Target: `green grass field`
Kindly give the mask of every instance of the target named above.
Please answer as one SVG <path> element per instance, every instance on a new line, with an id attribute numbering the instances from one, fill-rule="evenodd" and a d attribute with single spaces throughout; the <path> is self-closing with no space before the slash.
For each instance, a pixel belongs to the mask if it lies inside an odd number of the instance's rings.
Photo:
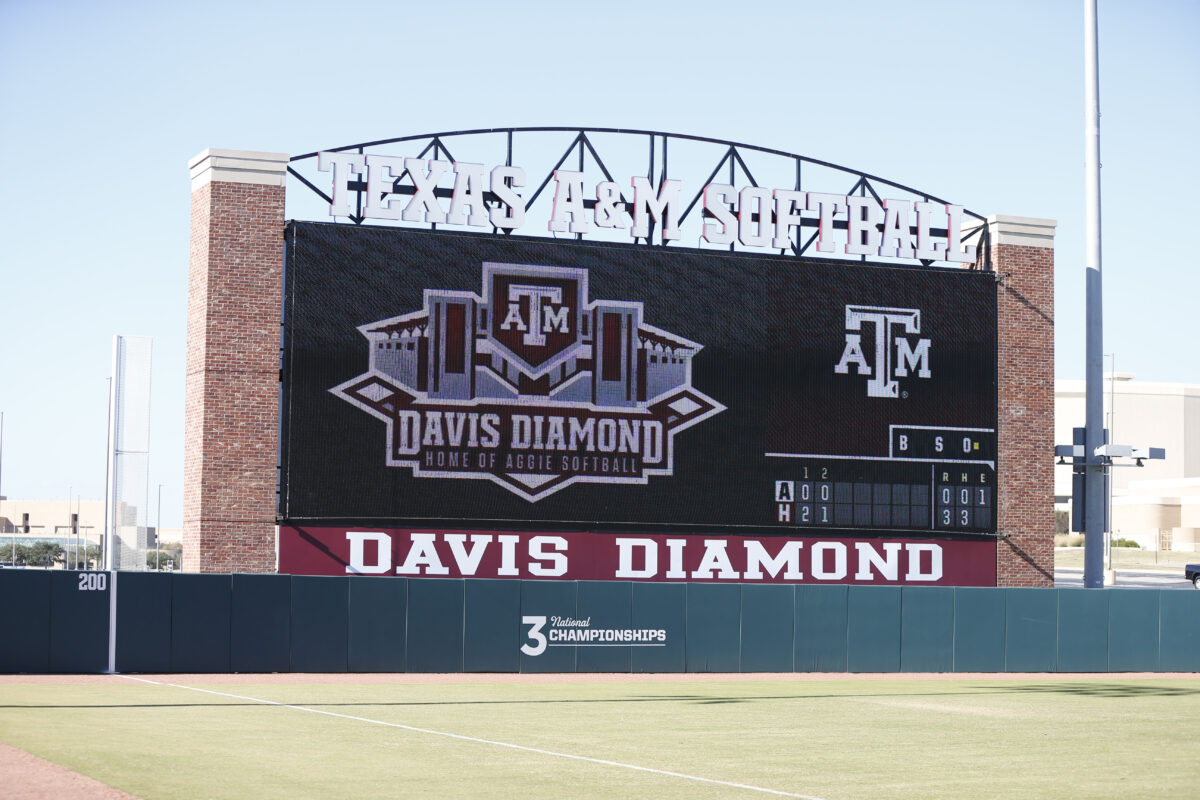
<path id="1" fill-rule="evenodd" d="M 231 676 L 182 688 L 117 678 L 101 684 L 0 683 L 0 740 L 143 798 L 325 798 L 442 797 L 549 798 L 703 798 L 797 796 L 835 800 L 901 798 L 1160 798 L 1196 791 L 1200 753 L 1200 679 L 1126 679 L 1116 676 L 1076 679 L 781 680 L 503 683 L 487 680 L 453 683 L 241 683 Z"/>

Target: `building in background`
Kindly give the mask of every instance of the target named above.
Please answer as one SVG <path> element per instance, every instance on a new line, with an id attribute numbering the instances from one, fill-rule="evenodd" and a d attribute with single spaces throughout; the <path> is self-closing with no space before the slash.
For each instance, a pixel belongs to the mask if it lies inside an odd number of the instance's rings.
<path id="1" fill-rule="evenodd" d="M 43 542 L 57 544 L 65 553 L 65 563 L 58 566 L 70 566 L 80 562 L 89 547 L 99 549 L 103 545 L 105 505 L 103 501 L 35 501 L 5 499 L 0 501 L 0 564 L 12 563 L 9 548 Z M 162 529 L 161 546 L 176 544 L 182 540 L 182 528 Z M 139 532 L 151 548 L 155 548 L 158 532 L 152 525 Z M 79 515 L 76 522 L 71 515 Z"/>
<path id="2" fill-rule="evenodd" d="M 1112 470 L 1112 529 L 1114 537 L 1134 540 L 1143 548 L 1155 550 L 1200 551 L 1200 384 L 1137 382 L 1132 374 L 1114 373 L 1105 378 L 1105 424 L 1111 431 L 1110 442 L 1138 447 L 1163 447 L 1167 451 L 1165 460 L 1146 460 L 1143 467 L 1115 466 Z M 1061 444 L 1072 443 L 1072 428 L 1085 425 L 1085 388 L 1083 380 L 1058 380 L 1055 384 L 1055 442 Z M 1056 509 L 1071 511 L 1071 468 L 1058 465 L 1055 475 Z"/>

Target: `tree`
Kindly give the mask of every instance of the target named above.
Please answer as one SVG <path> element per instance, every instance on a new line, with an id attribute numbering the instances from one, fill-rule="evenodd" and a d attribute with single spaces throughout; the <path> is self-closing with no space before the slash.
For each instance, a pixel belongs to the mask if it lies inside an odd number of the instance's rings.
<path id="1" fill-rule="evenodd" d="M 26 545 L 22 544 L 4 544 L 2 557 L 5 562 L 11 562 L 13 566 L 19 566 L 27 563 L 28 557 L 28 549 Z"/>
<path id="2" fill-rule="evenodd" d="M 31 566 L 48 567 L 63 563 L 65 554 L 62 547 L 56 543 L 43 541 L 34 543 L 28 547 L 26 563 Z"/>
<path id="3" fill-rule="evenodd" d="M 165 546 L 160 550 L 148 550 L 146 554 L 146 562 L 148 570 L 174 571 L 179 569 L 182 561 L 182 547 L 179 543 Z"/>
<path id="4" fill-rule="evenodd" d="M 79 568 L 85 570 L 90 570 L 99 568 L 100 564 L 100 549 L 98 545 L 92 545 L 90 544 L 86 546 L 81 554 L 81 561 Z"/>

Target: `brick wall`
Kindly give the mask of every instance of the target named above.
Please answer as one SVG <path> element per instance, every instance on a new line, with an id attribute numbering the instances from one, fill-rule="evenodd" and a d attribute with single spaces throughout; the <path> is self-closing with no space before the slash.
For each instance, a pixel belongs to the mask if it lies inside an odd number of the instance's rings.
<path id="1" fill-rule="evenodd" d="M 185 428 L 184 570 L 204 572 L 275 572 L 274 518 L 278 440 L 278 389 L 284 205 L 284 187 L 214 181 L 197 188 L 192 195 Z"/>
<path id="2" fill-rule="evenodd" d="M 1053 248 L 999 243 L 991 248 L 992 268 L 1002 277 L 998 292 L 998 398 L 999 402 L 998 457 L 998 531 L 1008 536 L 999 541 L 997 552 L 997 585 L 1040 587 L 1053 585 L 1053 507 L 1054 363 Z"/>

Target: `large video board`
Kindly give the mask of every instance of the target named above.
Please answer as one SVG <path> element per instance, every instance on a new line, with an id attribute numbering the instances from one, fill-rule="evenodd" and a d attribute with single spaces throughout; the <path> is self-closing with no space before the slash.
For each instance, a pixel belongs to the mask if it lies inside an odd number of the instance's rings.
<path id="1" fill-rule="evenodd" d="M 383 526 L 434 525 L 481 529 L 800 533 L 805 529 L 916 537 L 996 532 L 996 283 L 989 272 L 700 250 L 315 223 L 290 223 L 287 231 L 280 520 L 291 524 L 368 523 Z"/>

